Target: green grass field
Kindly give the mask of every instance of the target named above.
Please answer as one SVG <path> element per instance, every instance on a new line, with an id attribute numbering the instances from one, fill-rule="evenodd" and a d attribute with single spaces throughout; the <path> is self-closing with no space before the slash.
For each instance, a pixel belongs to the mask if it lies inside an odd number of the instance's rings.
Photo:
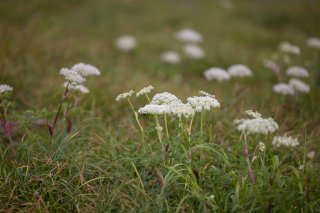
<path id="1" fill-rule="evenodd" d="M 4 124 L 0 129 L 0 212 L 320 212 L 320 144 L 320 88 L 317 76 L 320 70 L 320 58 L 314 58 L 314 50 L 306 46 L 306 40 L 310 37 L 320 37 L 320 2 L 315 0 L 286 0 L 232 1 L 232 8 L 227 8 L 222 0 L 161 0 L 106 0 L 31 1 L 3 0 L 0 4 L 0 84 L 7 84 L 14 87 L 6 114 L 6 120 L 14 124 L 11 146 Z M 164 129 L 162 133 L 162 142 L 158 140 L 154 117 L 150 115 L 137 116 L 144 132 L 140 131 L 135 118 L 127 101 L 115 101 L 116 95 L 131 90 L 137 91 L 150 84 L 155 87 L 150 96 L 167 91 L 172 93 L 185 102 L 188 97 L 198 95 L 198 91 L 202 90 L 215 95 L 221 106 L 204 113 L 195 113 L 190 137 L 185 130 L 191 120 L 168 117 L 168 137 Z M 278 46 L 284 40 L 300 46 L 301 55 L 291 57 L 289 65 L 303 66 L 309 70 L 311 77 L 305 80 L 310 86 L 310 92 L 291 97 L 278 95 L 271 89 L 278 81 L 277 77 L 262 64 L 264 60 L 279 56 Z M 71 133 L 66 131 L 66 110 L 74 98 L 70 95 L 64 103 L 53 136 L 50 136 L 46 123 L 52 124 L 64 91 L 64 79 L 59 73 L 61 68 L 70 67 L 79 62 L 89 63 L 100 69 L 102 75 L 88 78 L 85 84 L 91 92 L 86 95 L 81 95 L 77 107 L 68 112 L 73 121 Z M 279 125 L 279 130 L 269 135 L 240 133 L 234 120 L 246 117 L 244 112 L 249 109 L 260 112 L 263 118 L 272 117 Z M 199 31 L 203 36 L 203 42 L 199 44 L 207 54 L 202 60 L 191 60 L 182 55 L 183 44 L 173 37 L 177 31 L 188 27 Z M 245 79 L 233 79 L 224 82 L 208 81 L 203 77 L 203 71 L 211 67 L 225 68 L 238 63 L 247 65 L 253 71 L 253 76 Z M 127 34 L 135 35 L 138 47 L 130 54 L 120 52 L 113 43 L 118 37 Z M 295 147 L 273 147 L 271 143 L 274 136 L 286 135 L 297 138 L 300 144 Z M 175 50 L 183 56 L 180 64 L 174 65 L 163 64 L 159 56 L 166 50 Z M 135 111 L 147 104 L 148 99 L 134 96 L 130 98 Z M 287 64 L 281 64 L 281 77 L 285 82 L 289 79 L 285 74 Z M 261 140 L 266 146 L 265 151 L 259 151 L 258 145 Z M 164 117 L 159 115 L 160 125 L 165 126 Z M 312 151 L 316 151 L 313 159 L 307 156 Z M 254 180 L 250 179 L 250 167 L 254 175 Z M 0 95 L 2 103 L 9 98 Z M 42 125 L 34 124 L 40 120 Z"/>

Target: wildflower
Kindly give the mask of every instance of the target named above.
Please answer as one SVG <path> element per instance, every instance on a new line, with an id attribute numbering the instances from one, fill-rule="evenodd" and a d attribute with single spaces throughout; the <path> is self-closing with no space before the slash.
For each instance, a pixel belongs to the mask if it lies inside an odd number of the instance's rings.
<path id="1" fill-rule="evenodd" d="M 166 63 L 173 64 L 178 64 L 180 61 L 181 60 L 179 54 L 177 52 L 173 51 L 166 51 L 168 52 L 164 52 L 161 56 L 161 60 Z"/>
<path id="2" fill-rule="evenodd" d="M 273 86 L 273 91 L 280 94 L 284 95 L 288 95 L 293 96 L 295 92 L 294 91 L 293 87 L 291 85 L 283 83 L 279 83 Z"/>
<path id="3" fill-rule="evenodd" d="M 125 52 L 129 52 L 133 50 L 136 46 L 136 42 L 137 43 L 135 38 L 134 37 L 130 35 L 125 35 L 127 36 L 122 36 L 117 39 L 115 45 L 116 43 L 117 48 L 121 51 Z"/>
<path id="4" fill-rule="evenodd" d="M 308 46 L 312 48 L 316 48 L 320 49 L 320 38 L 316 38 L 315 37 L 307 39 L 306 43 L 307 45 Z"/>
<path id="5" fill-rule="evenodd" d="M 276 147 L 284 146 L 287 147 L 294 147 L 299 145 L 299 143 L 297 139 L 298 138 L 292 138 L 294 137 L 283 135 L 285 136 L 276 136 L 273 138 L 272 145 Z"/>
<path id="6" fill-rule="evenodd" d="M 83 83 L 86 79 L 79 74 L 75 71 L 71 69 L 66 68 L 62 68 L 60 71 L 60 74 L 64 76 L 66 80 L 70 82 L 75 84 L 79 84 Z"/>
<path id="7" fill-rule="evenodd" d="M 311 151 L 309 152 L 308 152 L 306 156 L 310 159 L 313 159 L 315 155 L 315 151 Z"/>
<path id="8" fill-rule="evenodd" d="M 168 114 L 170 113 L 170 109 L 168 105 L 160 105 L 152 104 L 148 104 L 138 110 L 138 113 L 141 114 L 154 114 L 159 115 L 164 114 Z"/>
<path id="9" fill-rule="evenodd" d="M 266 147 L 264 143 L 261 141 L 258 143 L 258 149 L 262 152 L 264 152 Z"/>
<path id="10" fill-rule="evenodd" d="M 71 84 L 73 83 L 69 84 L 68 88 L 69 90 L 78 91 L 84 94 L 85 94 L 89 93 L 89 89 L 83 85 L 81 84 Z M 69 82 L 66 82 L 62 85 L 65 87 L 67 87 L 68 83 Z"/>
<path id="11" fill-rule="evenodd" d="M 155 88 L 151 85 L 148 86 L 143 88 L 138 92 L 136 93 L 136 97 L 138 97 L 142 95 L 150 93 L 150 92 Z"/>
<path id="12" fill-rule="evenodd" d="M 129 91 L 118 95 L 115 100 L 118 101 L 129 98 L 131 96 L 134 94 L 134 91 L 132 90 Z"/>
<path id="13" fill-rule="evenodd" d="M 242 64 L 235 64 L 237 65 L 233 65 L 228 68 L 228 72 L 231 77 L 245 77 L 252 76 L 252 71 L 246 66 Z"/>
<path id="14" fill-rule="evenodd" d="M 189 97 L 187 100 L 189 104 L 193 107 L 196 112 L 201 112 L 205 110 L 210 110 L 211 108 L 220 107 L 220 103 L 213 97 L 207 96 L 196 96 L 192 97 Z"/>
<path id="15" fill-rule="evenodd" d="M 173 115 L 174 115 L 180 118 L 183 117 L 187 118 L 192 117 L 195 113 L 194 109 L 188 104 L 178 103 L 180 104 L 174 104 L 169 106 L 170 110 L 170 114 Z"/>
<path id="16" fill-rule="evenodd" d="M 254 117 L 252 118 L 257 118 L 261 117 L 261 114 L 256 111 L 255 112 L 252 110 L 247 110 L 244 112 L 248 115 Z"/>
<path id="17" fill-rule="evenodd" d="M 253 133 L 253 134 L 257 133 L 266 134 L 264 135 L 275 132 L 279 127 L 277 123 L 271 118 L 262 118 L 260 114 L 256 112 L 249 111 L 245 112 L 253 118 L 245 119 L 238 119 L 233 122 L 237 125 L 237 130 L 240 131 L 245 131 L 250 134 Z"/>
<path id="18" fill-rule="evenodd" d="M 198 43 L 202 41 L 202 37 L 201 34 L 196 31 L 192 29 L 186 28 L 181 30 L 176 33 L 176 38 L 181 41 L 183 42 L 194 43 Z"/>
<path id="19" fill-rule="evenodd" d="M 289 42 L 285 41 L 286 42 L 281 42 L 279 45 L 279 50 L 282 52 L 292 54 L 299 55 L 300 53 L 300 48 L 298 46 L 294 45 Z"/>
<path id="20" fill-rule="evenodd" d="M 168 92 L 162 92 L 164 93 L 159 93 L 155 95 L 152 99 L 150 103 L 152 105 L 169 105 L 182 103 L 176 96 Z"/>
<path id="21" fill-rule="evenodd" d="M 70 69 L 75 71 L 82 76 L 87 77 L 85 76 L 94 75 L 100 75 L 100 71 L 94 66 L 89 64 L 86 64 L 81 62 L 81 63 L 76 64 Z"/>
<path id="22" fill-rule="evenodd" d="M 308 93 L 310 90 L 310 86 L 302 81 L 298 79 L 290 79 L 289 84 L 295 91 L 302 93 Z"/>
<path id="23" fill-rule="evenodd" d="M 272 60 L 265 60 L 264 59 L 263 64 L 266 68 L 270 69 L 275 73 L 277 74 L 280 73 L 280 67 L 277 63 Z"/>
<path id="24" fill-rule="evenodd" d="M 2 84 L 1 86 L 0 84 L 0 94 L 3 93 L 12 91 L 14 89 L 12 87 L 6 84 Z"/>
<path id="25" fill-rule="evenodd" d="M 161 126 L 156 126 L 155 129 L 160 132 L 164 131 L 163 130 L 163 127 Z"/>
<path id="26" fill-rule="evenodd" d="M 212 80 L 223 81 L 228 80 L 230 79 L 230 75 L 225 70 L 221 68 L 211 68 L 209 69 L 204 71 L 204 75 L 205 77 L 208 81 Z"/>
<path id="27" fill-rule="evenodd" d="M 309 77 L 309 73 L 308 72 L 305 68 L 297 66 L 292 66 L 287 69 L 287 74 L 288 76 L 297 77 Z"/>
<path id="28" fill-rule="evenodd" d="M 204 58 L 205 54 L 203 50 L 203 49 L 196 45 L 192 44 L 188 44 L 184 46 L 183 50 L 184 52 L 187 56 L 188 57 L 192 59 L 200 59 Z"/>

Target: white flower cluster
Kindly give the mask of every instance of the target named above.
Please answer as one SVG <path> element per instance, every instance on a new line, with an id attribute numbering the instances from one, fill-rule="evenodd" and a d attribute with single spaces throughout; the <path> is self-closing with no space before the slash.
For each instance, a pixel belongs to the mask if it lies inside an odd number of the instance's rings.
<path id="1" fill-rule="evenodd" d="M 66 80 L 70 82 L 70 83 L 77 84 L 82 84 L 86 79 L 77 72 L 71 69 L 66 68 L 62 68 L 60 71 L 60 74 L 64 76 Z"/>
<path id="2" fill-rule="evenodd" d="M 188 104 L 181 103 L 179 104 L 174 104 L 169 106 L 170 110 L 170 114 L 176 116 L 180 118 L 182 117 L 189 118 L 195 115 L 195 110 Z"/>
<path id="3" fill-rule="evenodd" d="M 295 94 L 294 90 L 291 85 L 284 83 L 279 83 L 273 86 L 273 91 L 279 94 L 284 95 L 288 95 L 293 96 Z"/>
<path id="4" fill-rule="evenodd" d="M 206 110 L 210 110 L 211 108 L 220 107 L 220 103 L 214 97 L 206 96 L 196 96 L 192 97 L 189 97 L 187 100 L 191 107 L 193 107 L 196 112 L 201 112 Z"/>
<path id="5" fill-rule="evenodd" d="M 86 64 L 81 62 L 79 63 L 74 65 L 74 66 L 70 69 L 75 71 L 79 74 L 84 77 L 92 75 L 98 75 L 96 76 L 100 75 L 100 71 L 94 66 L 89 64 Z"/>
<path id="6" fill-rule="evenodd" d="M 287 74 L 288 76 L 297 77 L 309 77 L 309 73 L 308 72 L 304 67 L 296 66 L 292 66 L 287 69 Z"/>
<path id="7" fill-rule="evenodd" d="M 137 43 L 135 38 L 132 36 L 130 35 L 120 36 L 116 41 L 115 44 L 119 50 L 125 52 L 129 52 L 136 48 Z"/>
<path id="8" fill-rule="evenodd" d="M 118 95 L 115 100 L 118 101 L 123 100 L 128 98 L 134 94 L 134 91 L 132 90 L 129 91 Z"/>
<path id="9" fill-rule="evenodd" d="M 3 93 L 12 91 L 14 89 L 12 87 L 6 84 L 2 84 L 1 86 L 0 84 L 0 94 Z"/>
<path id="10" fill-rule="evenodd" d="M 258 143 L 258 149 L 262 152 L 264 152 L 266 147 L 264 143 L 261 141 Z"/>
<path id="11" fill-rule="evenodd" d="M 160 105 L 152 104 L 148 104 L 138 110 L 138 113 L 141 114 L 158 114 L 156 115 L 168 114 L 170 113 L 170 109 L 169 105 L 164 105 L 166 104 Z"/>
<path id="12" fill-rule="evenodd" d="M 290 79 L 289 84 L 296 92 L 303 93 L 308 93 L 310 90 L 310 86 L 302 81 L 298 79 L 292 78 L 294 79 Z"/>
<path id="13" fill-rule="evenodd" d="M 205 53 L 202 48 L 194 44 L 188 44 L 183 47 L 183 51 L 186 55 L 188 57 L 192 59 L 201 59 L 205 57 Z"/>
<path id="14" fill-rule="evenodd" d="M 138 92 L 136 94 L 137 98 L 138 97 L 149 93 L 155 88 L 151 85 L 148 86 L 143 88 Z"/>
<path id="15" fill-rule="evenodd" d="M 180 63 L 181 59 L 180 60 L 180 56 L 177 52 L 173 51 L 166 51 L 168 52 L 164 52 L 161 56 L 161 60 L 165 63 L 172 64 L 176 64 Z"/>
<path id="16" fill-rule="evenodd" d="M 208 69 L 203 72 L 204 76 L 208 81 L 215 80 L 220 81 L 218 82 L 229 80 L 230 78 L 230 76 L 224 69 L 220 68 L 213 67 L 213 68 Z"/>
<path id="17" fill-rule="evenodd" d="M 164 93 L 159 93 L 155 95 L 152 99 L 150 103 L 152 105 L 169 105 L 178 104 L 182 103 L 176 96 L 168 92 L 162 92 Z"/>
<path id="18" fill-rule="evenodd" d="M 240 131 L 244 131 L 248 133 L 249 134 L 256 134 L 260 133 L 265 135 L 271 133 L 275 132 L 279 127 L 277 123 L 271 118 L 262 118 L 260 114 L 256 112 L 251 111 L 247 111 L 246 113 L 251 116 L 252 116 L 252 118 L 235 120 L 234 122 L 237 126 L 237 130 Z"/>
<path id="19" fill-rule="evenodd" d="M 202 35 L 198 32 L 192 29 L 188 28 L 180 30 L 176 34 L 176 38 L 181 41 L 183 42 L 192 43 L 198 43 L 202 41 Z"/>
<path id="20" fill-rule="evenodd" d="M 295 147 L 299 145 L 299 143 L 297 139 L 298 138 L 292 138 L 294 137 L 283 135 L 285 136 L 276 136 L 273 138 L 272 145 L 276 147 L 284 146 L 287 147 Z"/>
<path id="21" fill-rule="evenodd" d="M 300 48 L 297 46 L 290 43 L 291 42 L 283 41 L 285 42 L 281 42 L 279 46 L 279 49 L 280 51 L 285 53 L 299 55 L 300 53 Z"/>
<path id="22" fill-rule="evenodd" d="M 247 77 L 252 76 L 252 71 L 246 66 L 242 64 L 237 64 L 233 65 L 228 68 L 228 72 L 231 77 Z"/>
<path id="23" fill-rule="evenodd" d="M 251 110 L 247 110 L 244 112 L 248 115 L 254 117 L 252 118 L 257 118 L 261 117 L 261 114 L 256 111 Z"/>
<path id="24" fill-rule="evenodd" d="M 68 87 L 69 90 L 78 91 L 84 94 L 85 94 L 89 93 L 89 89 L 83 85 L 81 84 L 75 84 L 69 83 L 69 86 L 67 81 L 63 84 L 64 88 L 65 86 L 66 88 L 68 84 Z"/>
<path id="25" fill-rule="evenodd" d="M 306 43 L 307 45 L 308 46 L 312 48 L 316 48 L 320 49 L 320 38 L 317 38 L 314 37 L 307 39 Z"/>

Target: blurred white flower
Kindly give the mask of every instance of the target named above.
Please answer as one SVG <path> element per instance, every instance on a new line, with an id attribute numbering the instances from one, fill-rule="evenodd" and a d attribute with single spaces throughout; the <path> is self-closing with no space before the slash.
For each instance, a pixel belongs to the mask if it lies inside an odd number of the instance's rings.
<path id="1" fill-rule="evenodd" d="M 277 83 L 279 84 L 275 84 L 273 87 L 273 91 L 279 94 L 286 95 L 294 96 L 293 95 L 295 94 L 294 90 L 291 85 L 284 83 Z"/>
<path id="2" fill-rule="evenodd" d="M 66 82 L 62 85 L 65 87 L 67 87 L 67 84 L 68 86 L 68 88 L 69 90 L 78 91 L 84 94 L 85 94 L 89 93 L 89 89 L 83 85 L 81 84 L 74 84 L 70 83 L 72 84 L 69 83 L 69 86 L 68 83 L 69 82 Z"/>
<path id="3" fill-rule="evenodd" d="M 183 51 L 186 55 L 188 57 L 192 59 L 201 59 L 205 57 L 205 53 L 203 49 L 200 47 L 196 45 L 192 44 L 188 44 L 183 47 Z"/>
<path id="4" fill-rule="evenodd" d="M 180 30 L 176 34 L 176 38 L 181 41 L 183 42 L 192 43 L 198 43 L 202 41 L 202 35 L 198 32 L 192 29 L 188 28 Z"/>
<path id="5" fill-rule="evenodd" d="M 136 48 L 137 43 L 135 38 L 133 36 L 129 35 L 124 35 L 126 36 L 122 36 L 117 39 L 115 43 L 117 47 L 120 51 L 126 52 L 130 52 L 131 51 L 135 48 Z"/>
<path id="6" fill-rule="evenodd" d="M 213 67 L 215 68 L 211 68 L 204 71 L 204 75 L 205 77 L 208 81 L 212 80 L 216 80 L 220 82 L 221 81 L 225 81 L 230 79 L 230 75 L 225 70 L 221 68 L 217 68 Z"/>
<path id="7" fill-rule="evenodd" d="M 290 43 L 291 42 L 283 41 L 285 42 L 281 42 L 279 45 L 279 49 L 280 51 L 285 53 L 299 55 L 300 53 L 300 48 L 297 46 Z"/>
<path id="8" fill-rule="evenodd" d="M 312 48 L 316 48 L 320 49 L 320 38 L 319 38 L 311 37 L 313 38 L 308 38 L 306 42 L 307 46 L 311 47 Z"/>
<path id="9" fill-rule="evenodd" d="M 262 152 L 264 152 L 266 147 L 264 143 L 261 141 L 260 141 L 258 145 L 258 149 Z"/>
<path id="10" fill-rule="evenodd" d="M 310 90 L 310 86 L 302 81 L 298 79 L 290 79 L 289 84 L 295 91 L 302 93 L 308 93 Z"/>
<path id="11" fill-rule="evenodd" d="M 188 104 L 180 103 L 178 104 L 174 104 L 169 106 L 170 110 L 170 114 L 176 116 L 180 118 L 183 117 L 187 118 L 191 117 L 195 114 L 195 110 Z"/>
<path id="12" fill-rule="evenodd" d="M 168 114 L 170 113 L 170 109 L 168 105 L 160 105 L 152 104 L 148 104 L 138 110 L 138 113 L 141 114 L 158 114 L 156 115 Z"/>
<path id="13" fill-rule="evenodd" d="M 148 86 L 143 88 L 138 92 L 137 91 L 136 95 L 138 98 L 139 96 L 147 94 L 151 92 L 151 91 L 155 88 L 151 85 Z"/>
<path id="14" fill-rule="evenodd" d="M 287 74 L 288 76 L 297 77 L 309 77 L 309 73 L 308 72 L 304 67 L 296 66 L 292 66 L 287 69 Z"/>
<path id="15" fill-rule="evenodd" d="M 279 74 L 280 72 L 280 67 L 277 63 L 272 60 L 265 60 L 264 59 L 263 64 L 266 68 L 271 69 L 274 73 Z"/>
<path id="16" fill-rule="evenodd" d="M 315 151 L 311 151 L 309 152 L 308 152 L 306 156 L 310 159 L 313 159 L 315 155 Z"/>
<path id="17" fill-rule="evenodd" d="M 261 117 L 261 114 L 256 111 L 250 110 L 246 110 L 245 113 L 250 116 L 254 118 L 258 118 Z"/>
<path id="18" fill-rule="evenodd" d="M 13 90 L 14 89 L 10 86 L 6 84 L 2 84 L 1 86 L 0 84 L 0 94 L 3 93 L 8 92 Z"/>
<path id="19" fill-rule="evenodd" d="M 118 101 L 129 98 L 131 96 L 134 94 L 134 91 L 132 90 L 129 91 L 118 95 L 115 100 Z"/>
<path id="20" fill-rule="evenodd" d="M 299 145 L 299 143 L 297 139 L 298 138 L 292 138 L 294 137 L 283 135 L 285 136 L 276 136 L 273 138 L 272 145 L 276 147 L 284 146 L 287 147 L 294 147 Z"/>
<path id="21" fill-rule="evenodd" d="M 168 92 L 162 92 L 164 93 L 159 93 L 155 95 L 152 99 L 150 103 L 152 105 L 167 105 L 178 104 L 182 103 L 176 96 Z"/>
<path id="22" fill-rule="evenodd" d="M 60 74 L 64 76 L 66 80 L 72 83 L 77 84 L 82 84 L 86 79 L 78 73 L 75 71 L 71 69 L 66 68 L 62 68 L 60 71 Z"/>
<path id="23" fill-rule="evenodd" d="M 235 64 L 237 65 L 233 65 L 228 68 L 228 72 L 231 77 L 245 77 L 252 76 L 252 71 L 246 66 L 242 64 Z"/>
<path id="24" fill-rule="evenodd" d="M 75 71 L 79 74 L 85 77 L 91 75 L 100 75 L 100 71 L 94 66 L 89 64 L 86 64 L 81 62 L 81 63 L 76 64 L 70 69 Z"/>
<path id="25" fill-rule="evenodd" d="M 206 110 L 210 110 L 212 108 L 220 107 L 220 103 L 214 97 L 206 96 L 195 96 L 187 98 L 187 102 L 193 107 L 196 112 L 201 112 Z"/>
<path id="26" fill-rule="evenodd" d="M 166 51 L 168 52 L 164 52 L 161 56 L 161 60 L 166 63 L 172 64 L 176 64 L 180 63 L 181 59 L 180 60 L 180 56 L 177 52 L 173 51 Z"/>

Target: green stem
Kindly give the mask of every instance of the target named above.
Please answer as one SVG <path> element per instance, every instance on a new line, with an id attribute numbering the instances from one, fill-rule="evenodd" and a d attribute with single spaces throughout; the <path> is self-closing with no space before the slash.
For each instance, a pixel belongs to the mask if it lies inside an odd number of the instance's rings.
<path id="1" fill-rule="evenodd" d="M 168 124 L 167 123 L 167 116 L 165 113 L 164 118 L 165 125 L 166 135 L 169 140 Z"/>
<path id="2" fill-rule="evenodd" d="M 248 169 L 248 176 L 251 183 L 254 183 L 255 181 L 255 176 L 251 166 L 251 163 L 249 158 L 249 154 L 247 140 L 247 136 L 245 132 L 244 133 L 244 144 L 245 148 L 244 152 L 244 156 L 246 160 Z"/>

